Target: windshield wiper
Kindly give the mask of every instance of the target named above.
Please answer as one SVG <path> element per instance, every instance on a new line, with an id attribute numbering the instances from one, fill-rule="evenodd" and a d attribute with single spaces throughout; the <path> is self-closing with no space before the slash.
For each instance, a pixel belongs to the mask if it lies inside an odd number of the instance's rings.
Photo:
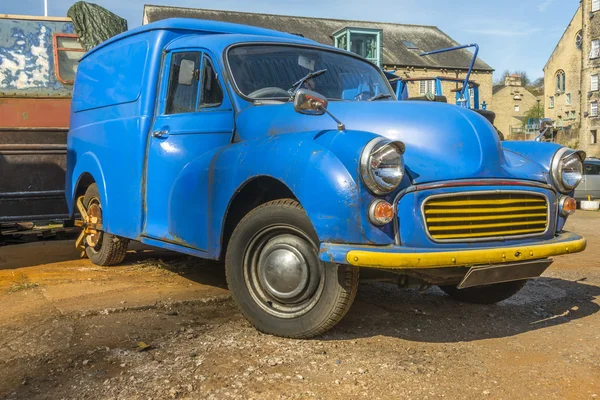
<path id="1" fill-rule="evenodd" d="M 391 94 L 381 93 L 380 93 L 368 99 L 367 101 L 374 101 L 378 100 L 392 97 Z"/>
<path id="2" fill-rule="evenodd" d="M 290 94 L 290 98 L 292 98 L 299 87 L 306 81 L 310 79 L 321 75 L 328 71 L 326 70 L 328 69 L 324 69 L 320 70 L 309 73 L 305 76 L 292 85 L 288 92 Z"/>

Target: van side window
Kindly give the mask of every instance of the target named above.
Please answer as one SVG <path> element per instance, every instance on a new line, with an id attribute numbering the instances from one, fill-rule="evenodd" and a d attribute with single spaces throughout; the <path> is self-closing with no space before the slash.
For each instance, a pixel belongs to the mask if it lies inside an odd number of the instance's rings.
<path id="1" fill-rule="evenodd" d="M 173 53 L 171 57 L 169 81 L 165 111 L 166 114 L 174 114 L 194 112 L 196 107 L 197 102 L 199 78 L 199 57 L 200 53 L 194 52 L 186 52 L 182 53 Z"/>
<path id="2" fill-rule="evenodd" d="M 201 95 L 198 109 L 217 107 L 221 105 L 223 101 L 223 94 L 217 75 L 210 59 L 206 56 L 204 56 L 203 61 L 202 81 L 201 88 Z"/>

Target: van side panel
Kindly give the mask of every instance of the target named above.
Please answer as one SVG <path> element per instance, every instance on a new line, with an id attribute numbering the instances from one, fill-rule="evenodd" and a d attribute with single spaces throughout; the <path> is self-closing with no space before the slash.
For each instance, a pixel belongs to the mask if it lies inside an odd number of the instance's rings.
<path id="1" fill-rule="evenodd" d="M 74 93 L 72 109 L 76 113 L 82 111 L 109 106 L 113 106 L 136 101 L 141 93 L 144 72 L 149 52 L 149 43 L 145 40 L 128 43 L 116 43 L 99 51 L 88 60 L 84 60 L 79 67 Z"/>
<path id="2" fill-rule="evenodd" d="M 151 126 L 162 47 L 175 35 L 164 31 L 154 31 L 128 37 L 84 58 L 79 67 L 74 90 L 70 132 L 68 142 L 67 171 L 67 198 L 70 214 L 74 212 L 75 193 L 80 175 L 87 172 L 93 176 L 99 188 L 103 206 L 103 223 L 105 231 L 121 236 L 134 239 L 138 237 L 141 231 L 143 211 L 142 185 L 147 136 Z"/>

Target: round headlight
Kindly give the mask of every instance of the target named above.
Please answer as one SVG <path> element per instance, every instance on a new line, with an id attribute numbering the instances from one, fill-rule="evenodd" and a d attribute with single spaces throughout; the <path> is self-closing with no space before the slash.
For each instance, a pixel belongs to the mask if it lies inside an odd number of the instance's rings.
<path id="1" fill-rule="evenodd" d="M 560 192 L 566 193 L 571 191 L 576 188 L 583 178 L 583 161 L 587 155 L 582 151 L 577 151 L 564 147 L 558 150 L 553 159 L 551 170 L 553 181 Z"/>
<path id="2" fill-rule="evenodd" d="M 404 167 L 402 155 L 404 151 L 404 144 L 400 142 L 393 142 L 380 137 L 372 140 L 366 145 L 362 153 L 360 163 L 360 170 L 363 181 L 369 190 L 375 194 L 379 195 L 386 194 L 394 190 L 401 182 L 404 176 Z"/>

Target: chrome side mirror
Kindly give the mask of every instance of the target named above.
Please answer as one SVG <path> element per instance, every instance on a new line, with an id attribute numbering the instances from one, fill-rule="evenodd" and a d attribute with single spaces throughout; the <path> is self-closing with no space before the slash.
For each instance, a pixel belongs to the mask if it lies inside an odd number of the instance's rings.
<path id="1" fill-rule="evenodd" d="M 296 91 L 294 98 L 294 110 L 300 114 L 311 115 L 320 115 L 327 114 L 337 123 L 337 127 L 339 131 L 345 130 L 345 125 L 330 112 L 327 110 L 328 102 L 327 98 L 316 92 L 305 89 L 300 89 Z"/>
<path id="2" fill-rule="evenodd" d="M 328 105 L 328 101 L 325 97 L 320 94 L 316 92 L 305 89 L 299 89 L 296 93 L 294 99 L 294 107 L 295 111 L 302 114 L 311 115 L 321 115 L 325 114 Z"/>

